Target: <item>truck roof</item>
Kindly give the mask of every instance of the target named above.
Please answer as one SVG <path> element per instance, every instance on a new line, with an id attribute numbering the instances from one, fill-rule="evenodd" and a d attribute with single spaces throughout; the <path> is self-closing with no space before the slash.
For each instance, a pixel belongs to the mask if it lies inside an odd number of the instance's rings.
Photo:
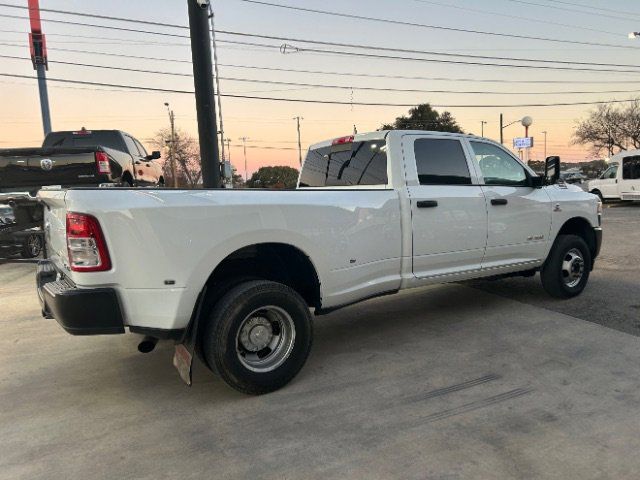
<path id="1" fill-rule="evenodd" d="M 417 130 L 382 130 L 378 131 L 363 133 L 330 139 L 312 145 L 308 148 L 311 150 L 328 146 L 337 140 L 347 140 L 355 142 L 386 139 L 387 135 L 401 136 L 407 134 L 415 134 L 441 136 L 449 136 L 453 138 L 466 138 L 475 139 L 482 138 L 475 135 L 435 131 Z M 494 142 L 493 140 L 484 137 L 483 140 Z"/>

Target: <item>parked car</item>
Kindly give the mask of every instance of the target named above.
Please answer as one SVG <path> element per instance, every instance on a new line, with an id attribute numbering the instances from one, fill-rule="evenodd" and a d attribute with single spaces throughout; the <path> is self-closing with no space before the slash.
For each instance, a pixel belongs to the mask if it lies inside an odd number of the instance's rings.
<path id="1" fill-rule="evenodd" d="M 34 193 L 43 186 L 59 185 L 64 187 L 79 186 L 95 186 L 110 184 L 126 187 L 137 186 L 164 186 L 164 180 L 161 167 L 156 160 L 160 158 L 160 152 L 148 153 L 139 141 L 125 132 L 114 130 L 103 130 L 91 131 L 84 129 L 77 131 L 67 131 L 53 132 L 47 135 L 41 147 L 29 148 L 0 149 L 0 192 L 24 191 Z"/>
<path id="2" fill-rule="evenodd" d="M 559 172 L 559 157 L 547 159 L 548 178 L 540 177 L 502 146 L 488 139 L 458 134 L 412 131 L 382 131 L 325 141 L 310 147 L 300 174 L 297 190 L 202 190 L 190 191 L 148 190 L 144 196 L 132 190 L 104 189 L 42 190 L 38 196 L 45 205 L 48 260 L 38 267 L 37 281 L 45 315 L 56 319 L 71 335 L 120 334 L 128 331 L 148 335 L 139 348 L 147 352 L 159 338 L 175 340 L 174 364 L 189 384 L 193 350 L 234 389 L 254 395 L 272 391 L 288 383 L 302 367 L 310 351 L 313 333 L 311 311 L 321 315 L 363 300 L 425 285 L 485 277 L 541 274 L 543 288 L 553 297 L 568 298 L 580 294 L 586 286 L 601 244 L 601 202 L 576 186 L 556 182 Z"/>
<path id="3" fill-rule="evenodd" d="M 582 184 L 586 180 L 586 176 L 580 173 L 574 172 L 562 172 L 560 175 L 560 179 L 566 183 L 573 184 Z"/>
<path id="4" fill-rule="evenodd" d="M 587 190 L 592 193 L 599 196 L 603 200 L 623 200 L 627 201 L 640 200 L 640 150 L 622 152 L 612 157 L 609 162 L 611 164 L 599 178 L 588 182 Z"/>
<path id="5" fill-rule="evenodd" d="M 7 227 L 15 224 L 15 217 L 12 206 L 4 205 L 0 205 L 0 257 L 5 258 L 14 255 L 19 254 L 24 258 L 34 258 L 40 255 L 42 251 L 43 243 L 41 232 L 36 229 L 31 229 L 24 231 L 2 233 L 2 226 Z"/>

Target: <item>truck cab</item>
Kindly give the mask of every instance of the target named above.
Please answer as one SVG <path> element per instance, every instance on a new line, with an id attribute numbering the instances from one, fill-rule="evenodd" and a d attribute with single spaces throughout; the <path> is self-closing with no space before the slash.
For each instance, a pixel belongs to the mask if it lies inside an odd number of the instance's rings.
<path id="1" fill-rule="evenodd" d="M 593 180 L 588 183 L 588 191 L 598 196 L 603 200 L 612 200 L 635 201 L 640 200 L 640 150 L 620 152 L 609 160 L 609 166 L 598 179 Z"/>

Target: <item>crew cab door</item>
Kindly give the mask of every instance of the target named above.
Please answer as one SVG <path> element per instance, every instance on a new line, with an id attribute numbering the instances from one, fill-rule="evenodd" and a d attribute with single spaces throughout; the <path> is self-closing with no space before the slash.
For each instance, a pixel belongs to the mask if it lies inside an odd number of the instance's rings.
<path id="1" fill-rule="evenodd" d="M 408 192 L 411 206 L 412 250 L 413 272 L 415 276 L 421 278 L 459 273 L 480 269 L 487 239 L 487 211 L 482 189 L 477 183 L 475 174 L 460 137 L 405 135 L 403 141 Z"/>
<path id="2" fill-rule="evenodd" d="M 622 164 L 622 178 L 619 183 L 619 192 L 621 200 L 640 200 L 640 156 L 635 156 L 623 157 Z"/>
<path id="3" fill-rule="evenodd" d="M 482 268 L 492 268 L 534 262 L 544 259 L 548 244 L 551 224 L 551 199 L 544 189 L 530 186 L 530 174 L 520 162 L 505 149 L 493 143 L 479 139 L 468 141 L 478 174 L 482 183 L 488 214 L 488 225 L 487 246 Z"/>

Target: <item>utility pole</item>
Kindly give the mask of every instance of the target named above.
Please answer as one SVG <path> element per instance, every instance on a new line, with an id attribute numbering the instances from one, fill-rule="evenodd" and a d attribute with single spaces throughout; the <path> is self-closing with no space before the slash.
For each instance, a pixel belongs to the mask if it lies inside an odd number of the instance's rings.
<path id="1" fill-rule="evenodd" d="M 239 140 L 242 141 L 243 145 L 244 156 L 245 176 L 245 184 L 247 183 L 248 179 L 247 159 L 246 148 L 246 141 L 249 140 L 249 137 L 240 137 Z"/>
<path id="2" fill-rule="evenodd" d="M 299 160 L 299 164 L 302 165 L 301 141 L 300 120 L 303 120 L 303 117 L 297 116 L 292 118 L 297 121 L 297 136 L 298 140 Z"/>
<path id="3" fill-rule="evenodd" d="M 485 125 L 489 122 L 483 121 L 481 121 L 481 137 L 484 137 L 484 125 Z"/>
<path id="4" fill-rule="evenodd" d="M 214 97 L 212 58 L 208 16 L 209 0 L 187 0 L 189 18 L 193 71 L 197 116 L 203 184 L 204 188 L 221 188 L 221 172 L 218 145 L 215 98 Z"/>
<path id="5" fill-rule="evenodd" d="M 547 131 L 543 131 L 540 133 L 544 134 L 544 157 L 546 161 L 547 155 L 547 136 L 548 132 Z"/>
<path id="6" fill-rule="evenodd" d="M 503 144 L 504 144 L 504 136 L 503 115 L 501 112 L 500 117 L 500 122 L 499 120 L 500 126 L 500 143 Z"/>
<path id="7" fill-rule="evenodd" d="M 171 110 L 168 101 L 163 104 L 166 106 L 168 113 L 170 122 L 171 134 L 169 152 L 169 156 L 170 166 L 172 177 L 173 183 L 173 187 L 178 188 L 178 180 L 176 171 L 175 158 L 175 116 L 173 110 Z"/>
<path id="8" fill-rule="evenodd" d="M 51 132 L 51 121 L 48 96 L 48 92 L 46 80 L 46 70 L 48 70 L 48 62 L 45 36 L 42 32 L 40 15 L 39 0 L 28 0 L 29 13 L 31 32 L 29 35 L 30 53 L 33 66 L 37 73 L 41 110 L 43 128 L 45 136 Z"/>
<path id="9" fill-rule="evenodd" d="M 212 39 L 213 57 L 213 62 L 215 74 L 216 90 L 217 94 L 218 114 L 220 129 L 221 157 L 223 161 L 227 160 L 225 153 L 225 142 L 222 109 L 218 67 L 217 48 L 215 32 L 215 19 L 213 9 L 210 4 L 208 9 L 210 21 Z"/>
<path id="10" fill-rule="evenodd" d="M 229 139 L 224 140 L 224 142 L 225 144 L 226 142 L 226 150 L 228 157 L 228 161 L 231 162 L 231 155 L 230 144 L 231 140 Z"/>

